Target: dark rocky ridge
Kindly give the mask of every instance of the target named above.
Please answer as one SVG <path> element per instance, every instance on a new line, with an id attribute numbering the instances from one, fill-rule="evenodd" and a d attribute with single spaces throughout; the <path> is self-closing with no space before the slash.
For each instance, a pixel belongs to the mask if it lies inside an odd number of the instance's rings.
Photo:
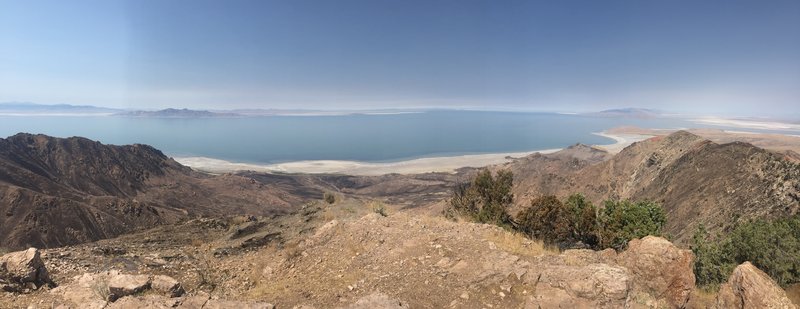
<path id="1" fill-rule="evenodd" d="M 212 176 L 196 172 L 176 162 L 153 147 L 143 145 L 113 146 L 77 137 L 63 139 L 42 135 L 19 134 L 0 140 L 0 236 L 0 247 L 20 248 L 26 246 L 49 247 L 79 243 L 117 236 L 130 231 L 192 217 L 237 214 L 263 215 L 284 211 L 291 206 L 302 203 L 302 198 L 279 189 L 266 187 L 255 180 L 233 175 Z"/>

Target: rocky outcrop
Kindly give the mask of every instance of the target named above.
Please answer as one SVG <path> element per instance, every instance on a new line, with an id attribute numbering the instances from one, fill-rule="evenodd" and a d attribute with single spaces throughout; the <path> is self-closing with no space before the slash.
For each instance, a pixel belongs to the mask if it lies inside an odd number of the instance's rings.
<path id="1" fill-rule="evenodd" d="M 409 305 L 404 302 L 392 299 L 388 295 L 378 292 L 366 296 L 360 299 L 353 304 L 344 308 L 347 309 L 408 309 Z"/>
<path id="2" fill-rule="evenodd" d="M 15 291 L 19 292 L 24 290 L 37 289 L 44 285 L 54 285 L 42 260 L 38 249 L 34 248 L 30 248 L 23 251 L 9 253 L 0 257 L 0 289 L 7 291 Z"/>
<path id="3" fill-rule="evenodd" d="M 720 288 L 716 304 L 716 308 L 740 308 L 744 309 L 769 308 L 797 308 L 787 296 L 785 291 L 778 286 L 767 274 L 760 270 L 749 262 L 745 262 L 735 268 L 727 283 L 723 284 Z"/>
<path id="4" fill-rule="evenodd" d="M 689 300 L 689 296 L 695 286 L 695 277 L 693 271 L 693 253 L 689 250 L 680 249 L 665 239 L 658 237 L 648 236 L 641 239 L 635 239 L 630 241 L 626 250 L 618 255 L 617 262 L 631 271 L 633 278 L 636 283 L 633 290 L 634 294 L 645 294 L 651 296 L 652 302 L 645 304 L 652 307 L 683 308 Z"/>
<path id="5" fill-rule="evenodd" d="M 182 286 L 178 281 L 171 277 L 162 275 L 154 276 L 151 282 L 151 287 L 155 290 L 166 295 L 173 297 L 178 297 L 184 294 L 184 290 Z"/>
<path id="6" fill-rule="evenodd" d="M 148 293 L 148 298 L 140 300 L 139 305 L 150 304 L 144 307 L 159 307 L 150 303 L 156 302 L 160 304 L 175 303 L 168 299 L 184 295 L 184 290 L 178 281 L 168 276 L 160 275 L 153 276 L 143 275 L 123 274 L 117 271 L 110 271 L 101 273 L 87 273 L 74 277 L 72 281 L 52 290 L 51 294 L 61 297 L 70 304 L 85 308 L 103 308 L 114 302 L 125 300 L 122 304 L 131 304 L 130 296 L 151 290 L 157 293 Z M 137 306 L 129 307 L 123 306 L 119 308 L 134 308 Z M 152 298 L 159 295 L 161 298 Z"/>
<path id="7" fill-rule="evenodd" d="M 110 301 L 114 301 L 122 297 L 138 293 L 151 288 L 151 277 L 144 275 L 134 275 L 120 274 L 118 275 L 112 276 L 108 282 L 108 293 L 109 291 L 108 300 Z"/>
<path id="8" fill-rule="evenodd" d="M 624 268 L 606 264 L 591 264 L 583 266 L 552 266 L 544 267 L 537 271 L 529 272 L 527 277 L 536 287 L 532 296 L 526 301 L 526 308 L 624 308 L 629 300 L 629 294 L 633 284 L 630 273 Z"/>

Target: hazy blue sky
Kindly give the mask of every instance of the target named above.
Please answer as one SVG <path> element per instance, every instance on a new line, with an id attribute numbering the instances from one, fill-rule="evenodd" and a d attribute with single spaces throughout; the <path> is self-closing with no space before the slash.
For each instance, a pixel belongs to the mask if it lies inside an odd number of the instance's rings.
<path id="1" fill-rule="evenodd" d="M 705 113 L 775 114 L 800 114 L 800 1 L 463 1 L 355 1 L 337 0 L 239 1 L 161 0 L 109 1 L 14 1 L 0 0 L 0 101 L 85 104 L 119 107 L 270 108 L 395 108 L 428 106 L 571 111 L 633 106 Z"/>

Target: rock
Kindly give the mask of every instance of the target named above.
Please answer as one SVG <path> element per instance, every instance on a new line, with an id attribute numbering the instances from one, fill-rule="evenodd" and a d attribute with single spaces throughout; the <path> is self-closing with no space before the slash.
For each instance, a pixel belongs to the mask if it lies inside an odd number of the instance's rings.
<path id="1" fill-rule="evenodd" d="M 622 267 L 603 264 L 592 264 L 583 266 L 557 265 L 549 265 L 526 274 L 524 280 L 537 287 L 527 301 L 525 308 L 622 308 L 627 306 L 629 293 L 633 284 L 628 270 Z"/>
<path id="2" fill-rule="evenodd" d="M 205 309 L 225 309 L 229 308 L 246 309 L 273 309 L 276 307 L 270 303 L 256 302 L 252 302 L 229 300 L 219 300 L 209 299 L 202 308 Z"/>
<path id="3" fill-rule="evenodd" d="M 723 284 L 720 288 L 716 303 L 716 308 L 798 308 L 790 300 L 785 291 L 778 286 L 767 274 L 757 268 L 749 262 L 745 262 L 735 268 L 727 283 Z"/>
<path id="4" fill-rule="evenodd" d="M 353 304 L 344 308 L 351 309 L 406 309 L 410 307 L 407 303 L 389 298 L 389 296 L 380 292 L 376 292 L 366 296 L 360 299 Z"/>
<path id="5" fill-rule="evenodd" d="M 88 273 L 78 276 L 73 277 L 72 281 L 64 284 L 50 291 L 51 294 L 60 296 L 65 300 L 74 305 L 73 308 L 94 308 L 98 309 L 106 307 L 109 293 L 107 281 L 109 276 L 115 276 L 119 274 L 114 271 L 110 272 L 94 274 Z"/>
<path id="6" fill-rule="evenodd" d="M 6 285 L 9 289 L 15 287 L 24 288 L 32 284 L 36 289 L 45 284 L 51 286 L 55 286 L 51 280 L 45 265 L 41 259 L 40 252 L 35 248 L 30 248 L 26 250 L 9 253 L 0 257 L 0 279 L 9 283 Z"/>
<path id="7" fill-rule="evenodd" d="M 137 275 L 119 274 L 121 275 L 112 276 L 108 283 L 108 289 L 109 291 L 108 300 L 112 302 L 119 298 L 141 292 L 150 288 L 151 284 L 151 281 L 149 277 L 145 275 Z"/>
<path id="8" fill-rule="evenodd" d="M 135 309 L 139 308 L 158 309 L 167 309 L 176 307 L 179 303 L 175 298 L 167 298 L 161 295 L 147 295 L 143 296 L 137 296 L 125 297 L 109 304 L 105 309 Z"/>
<path id="9" fill-rule="evenodd" d="M 661 307 L 666 306 L 672 308 L 684 308 L 689 299 L 689 295 L 695 287 L 695 277 L 693 271 L 693 253 L 689 250 L 680 249 L 664 238 L 648 236 L 641 239 L 635 239 L 630 241 L 626 250 L 618 255 L 617 260 L 618 264 L 629 269 L 636 284 L 633 289 L 634 294 L 640 299 L 647 299 L 646 306 Z"/>
<path id="10" fill-rule="evenodd" d="M 172 277 L 162 275 L 158 275 L 153 277 L 151 284 L 152 288 L 157 291 L 165 294 L 171 297 L 178 297 L 184 294 L 184 290 L 180 283 Z"/>

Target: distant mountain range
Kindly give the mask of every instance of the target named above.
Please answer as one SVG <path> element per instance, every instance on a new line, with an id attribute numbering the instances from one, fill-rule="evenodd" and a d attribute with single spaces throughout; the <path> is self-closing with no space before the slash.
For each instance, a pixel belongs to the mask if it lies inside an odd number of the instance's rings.
<path id="1" fill-rule="evenodd" d="M 618 109 L 611 109 L 605 110 L 598 112 L 589 113 L 590 115 L 608 117 L 615 117 L 638 118 L 652 118 L 661 116 L 663 113 L 657 110 L 641 108 L 622 108 Z"/>
<path id="2" fill-rule="evenodd" d="M 9 102 L 5 103 L 0 103 L 0 114 L 7 114 L 11 113 L 16 114 L 110 114 L 122 112 L 122 109 L 109 108 L 86 105 L 54 104 L 50 105 L 44 104 L 38 104 L 26 102 Z"/>
<path id="3" fill-rule="evenodd" d="M 225 117 L 238 117 L 242 116 L 241 114 L 225 112 L 213 112 L 205 110 L 175 109 L 170 108 L 156 111 L 128 111 L 114 114 L 114 116 L 137 117 L 171 118 L 202 118 Z"/>

